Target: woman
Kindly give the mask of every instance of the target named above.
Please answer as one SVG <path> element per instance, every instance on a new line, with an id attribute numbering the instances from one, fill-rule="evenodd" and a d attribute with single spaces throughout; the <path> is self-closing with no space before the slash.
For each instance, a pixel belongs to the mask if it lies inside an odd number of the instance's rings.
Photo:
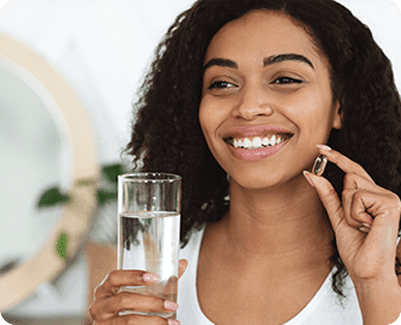
<path id="1" fill-rule="evenodd" d="M 128 151 L 143 170 L 172 172 L 183 176 L 182 229 L 181 274 L 188 265 L 179 285 L 177 319 L 184 324 L 363 324 L 390 324 L 401 314 L 401 288 L 397 280 L 396 247 L 400 216 L 400 180 L 401 138 L 400 99 L 394 83 L 390 62 L 372 39 L 370 31 L 345 8 L 332 0 L 289 0 L 237 1 L 199 0 L 193 7 L 179 16 L 160 45 L 150 73 L 144 83 Z M 120 310 L 153 311 L 177 310 L 177 305 L 158 298 L 116 294 L 120 286 L 152 284 L 152 276 L 141 271 L 112 271 L 98 288 L 90 312 L 96 324 L 179 324 L 174 320 L 140 316 L 116 316 Z M 310 173 L 315 157 L 324 154 L 330 162 L 323 177 Z"/>

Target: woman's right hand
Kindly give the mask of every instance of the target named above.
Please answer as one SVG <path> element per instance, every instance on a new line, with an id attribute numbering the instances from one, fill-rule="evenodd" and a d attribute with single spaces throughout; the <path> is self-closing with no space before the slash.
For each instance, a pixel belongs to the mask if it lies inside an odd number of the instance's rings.
<path id="1" fill-rule="evenodd" d="M 124 286 L 149 286 L 154 284 L 160 280 L 157 276 L 150 274 L 145 271 L 133 270 L 114 270 L 107 275 L 100 285 L 96 287 L 94 300 L 89 309 L 91 317 L 94 321 L 93 325 L 126 325 L 130 324 L 169 325 L 178 325 L 180 322 L 173 320 L 168 320 L 158 316 L 130 315 L 119 316 L 119 312 L 130 310 L 141 312 L 165 313 L 177 310 L 178 305 L 170 301 L 161 298 L 127 292 L 122 292 L 118 293 L 120 288 Z M 179 279 L 184 272 L 188 263 L 186 260 L 179 260 Z"/>

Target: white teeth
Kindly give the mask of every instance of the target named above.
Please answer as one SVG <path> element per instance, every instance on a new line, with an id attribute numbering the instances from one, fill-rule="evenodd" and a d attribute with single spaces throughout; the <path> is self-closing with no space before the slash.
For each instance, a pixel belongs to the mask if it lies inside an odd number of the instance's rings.
<path id="1" fill-rule="evenodd" d="M 262 148 L 264 147 L 273 146 L 285 141 L 288 138 L 280 135 L 270 135 L 263 138 L 259 137 L 249 138 L 237 139 L 233 139 L 233 145 L 235 148 L 256 149 Z"/>
<path id="2" fill-rule="evenodd" d="M 274 135 L 273 134 L 270 140 L 271 147 L 272 145 L 273 147 L 276 143 L 276 136 Z M 277 136 L 277 142 L 281 139 L 279 138 L 281 137 Z"/>
<path id="3" fill-rule="evenodd" d="M 251 149 L 249 148 L 252 148 L 252 141 L 250 139 L 246 138 L 245 138 L 243 142 L 243 147 Z"/>
<path id="4" fill-rule="evenodd" d="M 262 147 L 262 141 L 260 137 L 255 137 L 252 141 L 252 148 L 258 148 Z"/>

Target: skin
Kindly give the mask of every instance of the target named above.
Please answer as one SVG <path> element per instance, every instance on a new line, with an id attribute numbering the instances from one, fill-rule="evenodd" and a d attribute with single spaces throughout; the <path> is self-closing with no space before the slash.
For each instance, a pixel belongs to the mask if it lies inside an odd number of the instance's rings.
<path id="1" fill-rule="evenodd" d="M 338 113 L 339 104 L 332 101 L 328 65 L 326 61 L 316 50 L 309 37 L 302 28 L 296 26 L 285 16 L 263 12 L 257 12 L 228 23 L 213 37 L 206 54 L 205 63 L 217 58 L 229 59 L 237 64 L 239 68 L 212 66 L 205 71 L 203 83 L 203 92 L 200 106 L 199 117 L 203 132 L 210 149 L 216 159 L 231 177 L 232 181 L 247 189 L 269 189 L 273 186 L 279 187 L 298 176 L 302 178 L 299 171 L 310 168 L 317 154 L 316 144 L 326 142 L 332 128 L 341 126 L 341 120 Z M 231 129 L 241 126 L 260 126 L 266 125 L 284 128 L 294 134 L 288 144 L 276 154 L 266 159 L 252 163 L 237 159 L 224 141 L 225 137 L 232 135 Z M 264 59 L 279 54 L 294 54 L 304 56 L 313 64 L 314 68 L 302 61 L 292 60 L 263 66 Z M 284 160 L 289 160 L 281 168 L 277 168 Z M 284 77 L 290 78 L 296 82 L 288 82 Z M 269 170 L 274 170 L 274 173 L 264 172 Z"/>
<path id="2" fill-rule="evenodd" d="M 344 181 L 344 187 L 341 200 L 337 195 L 332 186 L 325 178 L 306 173 L 306 176 L 315 188 L 327 211 L 337 238 L 337 244 L 340 255 L 354 283 L 365 325 L 381 324 L 386 325 L 394 322 L 401 314 L 401 277 L 397 278 L 394 268 L 394 262 L 397 255 L 397 241 L 398 225 L 400 221 L 401 205 L 399 197 L 393 193 L 376 185 L 372 179 L 361 166 L 333 150 L 323 147 L 318 150 L 327 156 L 328 160 L 340 167 L 346 174 Z"/>
<path id="3" fill-rule="evenodd" d="M 178 305 L 160 298 L 148 296 L 143 296 L 126 292 L 122 293 L 118 293 L 121 286 L 150 286 L 158 282 L 157 275 L 152 274 L 136 270 L 114 270 L 109 273 L 102 282 L 96 287 L 94 295 L 94 302 L 89 306 L 90 317 L 94 320 L 93 325 L 131 324 L 174 325 L 180 324 L 174 319 L 167 320 L 159 317 L 151 316 L 128 315 L 124 316 L 117 316 L 117 313 L 129 309 L 142 312 L 165 312 L 177 310 Z M 187 260 L 180 260 L 179 265 L 179 279 L 187 266 Z"/>
<path id="4" fill-rule="evenodd" d="M 199 117 L 204 136 L 215 158 L 230 176 L 230 211 L 220 223 L 210 226 L 206 229 L 200 255 L 198 273 L 198 296 L 202 310 L 211 321 L 217 324 L 237 324 L 241 323 L 264 324 L 281 324 L 289 320 L 302 310 L 315 294 L 331 270 L 327 261 L 331 254 L 332 231 L 317 194 L 301 174 L 304 169 L 310 169 L 317 154 L 316 144 L 325 143 L 333 127 L 341 127 L 341 118 L 338 112 L 339 104 L 333 103 L 327 62 L 314 47 L 311 40 L 302 28 L 296 26 L 285 16 L 263 12 L 257 12 L 245 16 L 224 26 L 213 38 L 206 53 L 205 64 L 218 57 L 236 62 L 237 68 L 217 66 L 212 66 L 205 71 Z M 252 162 L 238 159 L 224 140 L 234 127 L 266 125 L 283 128 L 291 132 L 293 136 L 283 148 L 271 157 Z M 265 58 L 288 53 L 301 55 L 309 60 L 314 68 L 302 61 L 285 61 L 267 66 L 263 65 Z M 301 82 L 290 82 L 284 77 L 296 79 Z"/>
<path id="5" fill-rule="evenodd" d="M 207 225 L 201 247 L 197 277 L 198 298 L 203 312 L 214 324 L 282 324 L 297 315 L 315 295 L 332 268 L 328 260 L 331 255 L 331 239 L 336 235 L 339 252 L 354 282 L 365 324 L 388 324 L 394 321 L 401 312 L 401 290 L 394 271 L 397 228 L 401 211 L 399 198 L 394 194 L 377 186 L 362 167 L 335 151 L 316 146 L 326 142 L 332 129 L 341 127 L 340 105 L 332 100 L 328 64 L 303 29 L 295 25 L 284 15 L 258 11 L 246 15 L 223 26 L 213 38 L 207 50 L 199 118 L 205 138 L 213 155 L 230 177 L 230 211 L 220 222 Z M 116 294 L 120 286 L 148 284 L 140 271 L 113 271 L 96 290 L 95 300 L 89 311 L 96 325 L 115 324 L 167 324 L 166 320 L 138 316 L 116 317 L 116 311 L 128 308 L 136 310 L 161 310 L 166 307 L 161 299 L 150 297 L 139 297 L 132 294 Z M 270 157 L 254 161 L 240 159 L 225 141 L 235 127 L 268 125 L 284 128 L 293 135 L 282 148 Z M 328 180 L 302 171 L 309 170 L 318 154 L 325 154 L 330 162 L 338 165 L 346 174 L 343 197 L 339 199 Z M 311 64 L 293 59 L 264 65 L 265 58 L 289 53 L 307 58 Z M 212 59 L 231 60 L 229 66 L 210 64 Z M 180 275 L 184 272 L 186 261 L 181 261 Z"/>

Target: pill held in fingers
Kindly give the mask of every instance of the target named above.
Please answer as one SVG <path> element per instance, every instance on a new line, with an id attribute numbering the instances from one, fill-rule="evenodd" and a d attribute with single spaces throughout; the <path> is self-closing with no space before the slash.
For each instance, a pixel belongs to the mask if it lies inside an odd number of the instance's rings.
<path id="1" fill-rule="evenodd" d="M 327 157 L 324 155 L 319 155 L 316 159 L 312 168 L 312 171 L 314 175 L 321 176 L 324 172 L 325 168 L 327 164 Z"/>

